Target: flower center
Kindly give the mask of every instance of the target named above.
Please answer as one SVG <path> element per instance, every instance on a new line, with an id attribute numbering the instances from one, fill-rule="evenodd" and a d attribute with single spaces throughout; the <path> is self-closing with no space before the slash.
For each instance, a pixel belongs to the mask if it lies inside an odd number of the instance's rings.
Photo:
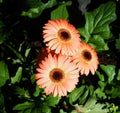
<path id="1" fill-rule="evenodd" d="M 84 59 L 88 61 L 90 61 L 92 59 L 92 55 L 91 54 L 88 50 L 84 50 L 82 54 Z"/>
<path id="2" fill-rule="evenodd" d="M 68 30 L 64 29 L 60 29 L 58 32 L 58 36 L 59 36 L 61 40 L 65 41 L 69 41 L 71 38 L 71 36 Z"/>
<path id="3" fill-rule="evenodd" d="M 58 68 L 53 68 L 55 69 L 51 70 L 49 76 L 53 83 L 54 81 L 56 83 L 57 82 L 61 82 L 63 79 L 64 81 L 65 75 L 64 71 Z"/>

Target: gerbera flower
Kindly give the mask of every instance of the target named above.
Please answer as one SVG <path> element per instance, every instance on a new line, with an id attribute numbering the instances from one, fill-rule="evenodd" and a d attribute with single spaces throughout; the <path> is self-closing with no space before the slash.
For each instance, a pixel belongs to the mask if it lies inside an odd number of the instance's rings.
<path id="1" fill-rule="evenodd" d="M 60 55 L 62 54 L 51 56 L 53 55 L 49 54 L 48 57 L 47 57 L 42 61 L 43 62 L 39 64 L 39 68 L 36 69 L 38 73 L 36 75 L 37 85 L 41 88 L 45 88 L 45 91 L 46 95 L 51 94 L 54 96 L 59 95 L 59 96 L 63 96 L 67 95 L 67 92 L 71 92 L 75 87 L 76 84 L 78 83 L 79 71 L 76 67 L 76 66 L 72 61 L 71 63 L 70 59 L 63 55 Z"/>
<path id="2" fill-rule="evenodd" d="M 86 43 L 81 43 L 81 45 L 77 54 L 73 56 L 73 59 L 75 60 L 73 60 L 77 65 L 79 69 L 81 74 L 83 74 L 88 75 L 91 70 L 91 72 L 94 76 L 96 70 L 97 70 L 99 62 L 98 59 L 96 51 L 88 44 Z"/>
<path id="3" fill-rule="evenodd" d="M 47 24 L 44 24 L 46 25 L 42 28 L 44 28 L 43 33 L 44 42 L 48 43 L 46 44 L 51 50 L 55 50 L 55 53 L 60 53 L 64 55 L 72 55 L 76 53 L 76 50 L 77 52 L 80 44 L 80 35 L 79 35 L 77 30 L 76 29 L 72 24 L 68 23 L 68 21 L 61 19 L 57 20 L 49 20 Z"/>

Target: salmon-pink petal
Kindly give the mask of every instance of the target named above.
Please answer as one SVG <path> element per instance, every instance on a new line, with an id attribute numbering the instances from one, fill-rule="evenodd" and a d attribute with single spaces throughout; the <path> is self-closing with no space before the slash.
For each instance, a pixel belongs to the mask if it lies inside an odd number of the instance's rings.
<path id="1" fill-rule="evenodd" d="M 95 74 L 96 69 L 97 70 L 99 62 L 98 59 L 96 51 L 92 48 L 94 47 L 92 47 L 88 44 L 83 42 L 81 42 L 79 49 L 79 50 L 76 54 L 72 56 L 73 61 L 76 65 L 77 62 L 77 66 L 79 69 L 81 74 L 83 74 L 87 75 L 91 72 L 93 74 Z"/>
<path id="2" fill-rule="evenodd" d="M 66 96 L 67 94 L 67 92 L 69 92 L 76 87 L 76 85 L 78 82 L 79 75 L 79 71 L 71 60 L 66 56 L 61 54 L 57 55 L 56 54 L 52 56 L 50 52 L 46 58 L 45 56 L 45 58 L 41 63 L 40 65 L 39 63 L 39 68 L 37 68 L 36 78 L 37 82 L 36 80 L 37 85 L 41 88 L 44 88 L 45 90 L 46 95 L 51 94 L 54 96 L 58 95 L 61 96 Z"/>
<path id="3" fill-rule="evenodd" d="M 75 53 L 75 51 L 79 49 L 78 46 L 75 46 L 80 44 L 80 36 L 78 30 L 71 24 L 66 20 L 60 19 L 58 20 L 49 20 L 48 23 L 43 26 L 43 38 L 44 38 L 43 42 L 49 42 L 45 44 L 52 50 L 55 50 L 55 53 L 60 53 L 60 52 L 65 55 L 71 55 Z M 53 43 L 53 39 L 58 39 L 56 43 L 55 40 Z M 67 35 L 64 35 L 64 33 L 67 33 Z M 66 37 L 67 36 L 69 37 Z"/>

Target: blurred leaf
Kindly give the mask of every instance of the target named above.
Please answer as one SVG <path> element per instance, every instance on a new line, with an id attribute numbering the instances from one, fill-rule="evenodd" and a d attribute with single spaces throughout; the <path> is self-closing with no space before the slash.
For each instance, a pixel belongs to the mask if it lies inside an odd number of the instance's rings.
<path id="1" fill-rule="evenodd" d="M 32 109 L 33 108 L 29 108 L 29 109 L 24 110 L 24 113 L 31 113 Z M 34 113 L 33 111 L 32 113 Z"/>
<path id="2" fill-rule="evenodd" d="M 7 113 L 5 110 L 4 100 L 4 96 L 1 91 L 1 88 L 0 90 L 0 113 Z"/>
<path id="3" fill-rule="evenodd" d="M 30 97 L 28 90 L 23 89 L 25 88 L 16 87 L 14 88 L 15 90 L 15 94 L 17 94 L 19 98 L 24 97 L 29 99 Z"/>
<path id="4" fill-rule="evenodd" d="M 27 48 L 25 52 L 25 57 L 27 58 L 30 52 L 31 48 Z"/>
<path id="5" fill-rule="evenodd" d="M 4 2 L 2 1 L 4 0 L 0 0 L 0 3 Z"/>
<path id="6" fill-rule="evenodd" d="M 103 71 L 105 72 L 108 77 L 108 83 L 109 83 L 113 80 L 116 73 L 115 72 L 115 66 L 113 65 L 103 65 L 101 64 L 100 66 Z"/>
<path id="7" fill-rule="evenodd" d="M 106 108 L 107 109 L 103 109 L 105 106 L 105 104 L 96 103 L 98 102 L 96 100 L 91 98 L 91 99 L 88 100 L 85 104 L 86 105 L 82 105 L 78 106 L 77 104 L 76 109 L 79 110 L 78 113 L 108 113 L 109 110 Z"/>
<path id="8" fill-rule="evenodd" d="M 102 74 L 98 71 L 96 71 L 96 73 L 98 76 L 100 80 L 100 81 L 104 81 L 105 79 L 104 75 Z"/>
<path id="9" fill-rule="evenodd" d="M 0 44 L 2 44 L 6 39 L 7 38 L 6 35 L 4 35 L 0 34 Z"/>
<path id="10" fill-rule="evenodd" d="M 55 1 L 57 0 L 51 0 L 46 3 L 43 3 L 42 0 L 39 0 L 39 1 L 35 3 L 35 8 L 34 6 L 27 11 L 23 11 L 21 15 L 24 16 L 26 16 L 30 18 L 35 18 L 39 16 L 40 16 L 43 11 L 44 10 L 48 8 L 50 8 L 54 6 L 54 4 L 55 6 L 57 2 Z M 36 6 L 36 4 L 37 4 L 37 5 Z"/>
<path id="11" fill-rule="evenodd" d="M 40 109 L 39 111 L 41 111 L 41 113 L 51 113 L 51 107 L 50 107 L 45 104 L 43 104 Z M 42 111 L 41 109 L 42 107 Z M 37 113 L 38 113 L 38 112 L 37 111 Z"/>
<path id="12" fill-rule="evenodd" d="M 18 111 L 18 113 L 24 113 L 24 111 Z"/>
<path id="13" fill-rule="evenodd" d="M 8 66 L 7 65 L 4 61 L 0 61 L 0 87 L 2 87 L 6 82 L 9 78 Z"/>
<path id="14" fill-rule="evenodd" d="M 38 85 L 36 85 L 36 91 L 33 93 L 34 97 L 38 97 L 40 92 L 41 92 L 41 87 L 40 89 Z"/>
<path id="15" fill-rule="evenodd" d="M 62 110 L 64 109 L 60 109 L 60 113 L 68 113 Z"/>
<path id="16" fill-rule="evenodd" d="M 86 42 L 88 42 L 90 38 L 94 38 L 94 36 L 98 35 L 100 37 L 104 39 L 108 39 L 112 36 L 111 35 L 109 24 L 115 20 L 116 18 L 115 10 L 116 8 L 116 4 L 113 2 L 107 2 L 109 3 L 102 4 L 96 9 L 94 11 L 85 13 L 85 17 L 86 21 L 85 26 L 84 28 L 80 28 L 79 30 L 81 35 L 84 37 L 85 37 Z M 102 42 L 103 44 L 103 41 Z"/>
<path id="17" fill-rule="evenodd" d="M 29 108 L 32 108 L 36 105 L 32 102 L 30 102 L 26 101 L 26 102 L 19 104 L 15 105 L 13 109 L 14 110 L 25 110 Z"/>
<path id="18" fill-rule="evenodd" d="M 116 44 L 115 42 L 116 49 L 119 49 L 120 51 L 120 36 L 119 34 L 119 39 L 116 39 Z"/>
<path id="19" fill-rule="evenodd" d="M 118 71 L 117 80 L 120 80 L 120 68 Z"/>
<path id="20" fill-rule="evenodd" d="M 106 90 L 106 94 L 109 94 L 110 96 L 110 98 L 115 98 L 120 97 L 120 90 L 119 92 L 120 86 L 116 85 L 115 87 L 111 87 L 113 88 L 109 90 L 109 89 Z"/>
<path id="21" fill-rule="evenodd" d="M 38 101 L 37 103 L 40 103 L 34 107 L 31 112 L 32 113 L 51 113 L 51 106 L 50 108 L 47 104 L 42 101 Z M 39 106 L 39 104 L 40 104 L 40 105 Z"/>
<path id="22" fill-rule="evenodd" d="M 29 113 L 38 113 L 38 109 L 37 108 L 33 108 L 31 112 Z M 40 109 L 39 113 L 42 113 Z M 26 111 L 26 113 L 27 113 L 27 112 Z"/>
<path id="23" fill-rule="evenodd" d="M 22 69 L 24 68 L 20 67 L 19 67 L 14 77 L 11 77 L 11 83 L 14 84 L 17 82 L 18 84 L 20 82 L 22 75 Z"/>
<path id="24" fill-rule="evenodd" d="M 46 100 L 45 104 L 46 102 L 48 106 L 56 107 L 54 106 L 57 105 L 59 102 L 61 98 L 58 96 L 54 97 L 51 95 L 50 95 L 46 98 L 45 102 Z"/>
<path id="25" fill-rule="evenodd" d="M 30 78 L 32 84 L 36 81 L 35 78 L 35 74 L 32 74 Z"/>
<path id="26" fill-rule="evenodd" d="M 69 95 L 69 103 L 71 104 L 77 100 L 84 92 L 85 88 L 84 84 L 83 86 L 82 86 L 79 88 L 75 88 Z"/>
<path id="27" fill-rule="evenodd" d="M 51 19 L 61 19 L 59 18 L 66 19 L 67 20 L 69 16 L 68 12 L 66 7 L 71 5 L 72 3 L 73 2 L 70 1 L 66 2 L 59 6 L 54 10 L 51 12 Z"/>
<path id="28" fill-rule="evenodd" d="M 24 62 L 24 58 L 22 57 L 21 53 L 20 53 L 16 50 L 10 45 L 6 44 L 6 45 L 18 58 L 21 62 L 22 64 Z"/>

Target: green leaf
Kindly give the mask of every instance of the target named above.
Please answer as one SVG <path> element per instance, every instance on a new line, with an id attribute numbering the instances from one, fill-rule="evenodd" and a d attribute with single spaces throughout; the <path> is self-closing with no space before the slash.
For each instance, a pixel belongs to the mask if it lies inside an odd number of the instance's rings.
<path id="1" fill-rule="evenodd" d="M 61 19 L 59 18 L 66 19 L 67 20 L 69 16 L 68 12 L 66 7 L 71 5 L 72 3 L 73 2 L 69 1 L 65 3 L 64 3 L 56 8 L 56 9 L 51 12 L 51 19 Z"/>
<path id="2" fill-rule="evenodd" d="M 28 98 L 29 100 L 30 96 L 28 90 L 23 89 L 25 88 L 15 87 L 14 89 L 16 90 L 14 91 L 15 93 L 16 94 L 20 97 L 18 98 L 25 97 L 23 98 Z"/>
<path id="3" fill-rule="evenodd" d="M 92 99 L 90 99 L 86 102 L 84 106 L 83 105 L 77 106 L 79 105 L 75 106 L 76 108 L 77 109 L 78 109 L 80 113 L 108 113 L 109 110 L 107 108 L 105 109 L 102 108 L 105 107 L 105 104 L 96 103 L 98 102 L 96 100 L 91 98 Z"/>
<path id="4" fill-rule="evenodd" d="M 43 11 L 44 10 L 48 8 L 50 8 L 54 6 L 54 4 L 55 6 L 57 2 L 55 1 L 57 0 L 50 0 L 46 3 L 43 3 L 42 0 L 39 0 L 39 1 L 35 3 L 35 8 L 34 6 L 27 11 L 23 11 L 21 15 L 24 16 L 26 16 L 30 18 L 35 18 L 39 16 L 40 16 Z"/>
<path id="5" fill-rule="evenodd" d="M 38 97 L 40 92 L 42 91 L 41 88 L 40 89 L 38 85 L 36 85 L 36 91 L 33 93 L 34 97 Z"/>
<path id="6" fill-rule="evenodd" d="M 21 62 L 21 63 L 24 62 L 24 58 L 22 57 L 21 53 L 20 53 L 10 45 L 6 44 L 6 45 L 18 58 Z"/>
<path id="7" fill-rule="evenodd" d="M 35 83 L 36 79 L 35 78 L 35 73 L 31 75 L 30 79 L 32 84 Z"/>
<path id="8" fill-rule="evenodd" d="M 42 110 L 40 109 L 39 112 L 41 110 L 41 113 L 51 113 L 51 107 L 50 107 L 45 104 L 44 104 L 41 106 Z M 37 113 L 38 113 L 38 112 L 37 111 Z"/>
<path id="9" fill-rule="evenodd" d="M 92 96 L 94 92 L 94 87 L 95 86 L 91 85 L 87 88 L 89 89 L 90 96 Z"/>
<path id="10" fill-rule="evenodd" d="M 110 96 L 110 98 L 115 98 L 120 97 L 120 90 L 119 92 L 120 86 L 115 86 L 114 88 L 113 86 L 111 90 L 106 90 L 106 94 L 109 94 Z"/>
<path id="11" fill-rule="evenodd" d="M 107 83 L 103 81 L 98 81 L 99 86 L 100 86 L 102 91 L 103 91 Z"/>
<path id="12" fill-rule="evenodd" d="M 62 110 L 64 109 L 60 109 L 60 113 L 68 113 Z"/>
<path id="13" fill-rule="evenodd" d="M 32 102 L 30 102 L 26 101 L 26 102 L 19 104 L 15 105 L 13 109 L 14 110 L 25 110 L 29 108 L 32 108 L 36 105 Z"/>
<path id="14" fill-rule="evenodd" d="M 54 97 L 51 95 L 50 95 L 45 99 L 47 100 L 45 100 L 48 106 L 56 107 L 54 106 L 57 105 L 59 102 L 61 98 L 58 96 Z"/>
<path id="15" fill-rule="evenodd" d="M 9 78 L 8 66 L 7 65 L 4 61 L 0 61 L 0 87 L 2 87 L 6 82 Z"/>
<path id="16" fill-rule="evenodd" d="M 98 71 L 96 71 L 96 73 L 98 76 L 100 80 L 100 81 L 104 81 L 105 79 L 104 75 L 102 74 Z"/>
<path id="17" fill-rule="evenodd" d="M 94 37 L 92 38 L 90 38 L 89 43 L 93 46 L 96 51 L 100 51 L 107 50 L 109 49 L 107 43 L 105 43 L 104 39 L 99 35 L 94 35 Z"/>
<path id="18" fill-rule="evenodd" d="M 29 109 L 24 110 L 24 113 L 31 113 L 32 109 L 33 108 L 29 108 Z M 32 113 L 34 113 L 33 111 Z"/>
<path id="19" fill-rule="evenodd" d="M 87 98 L 89 94 L 89 89 L 85 91 L 83 95 L 79 97 L 79 104 L 84 104 L 87 99 Z"/>
<path id="20" fill-rule="evenodd" d="M 118 71 L 117 80 L 120 80 L 120 68 Z"/>
<path id="21" fill-rule="evenodd" d="M 116 49 L 119 49 L 120 51 L 120 36 L 119 34 L 119 39 L 116 39 L 116 44 L 115 42 Z"/>
<path id="22" fill-rule="evenodd" d="M 11 77 L 11 82 L 12 84 L 19 83 L 21 79 L 22 76 L 22 72 L 23 68 L 21 67 L 19 67 L 14 77 Z"/>
<path id="23" fill-rule="evenodd" d="M 99 37 L 103 38 L 104 39 L 108 39 L 112 36 L 111 35 L 109 24 L 115 20 L 116 18 L 115 10 L 116 8 L 116 4 L 113 2 L 109 2 L 104 4 L 103 4 L 98 7 L 98 8 L 91 12 L 86 12 L 85 14 L 86 24 L 85 22 L 85 27 L 79 29 L 80 32 L 83 37 L 85 37 L 85 41 L 88 42 L 90 38 L 94 38 L 94 36 L 99 35 Z"/>
<path id="24" fill-rule="evenodd" d="M 31 48 L 27 48 L 25 52 L 25 57 L 27 58 L 30 52 Z"/>
<path id="25" fill-rule="evenodd" d="M 98 88 L 94 91 L 95 97 L 102 99 L 102 98 L 105 99 L 107 98 L 105 94 L 102 90 L 103 89 Z"/>
<path id="26" fill-rule="evenodd" d="M 35 109 L 34 107 L 30 113 L 38 113 L 38 109 L 35 107 Z M 41 109 L 39 112 L 40 113 L 42 113 Z"/>
<path id="27" fill-rule="evenodd" d="M 69 95 L 69 100 L 70 104 L 71 104 L 77 100 L 84 92 L 85 88 L 84 84 L 83 86 L 82 86 L 79 88 L 75 88 Z"/>
<path id="28" fill-rule="evenodd" d="M 115 72 L 115 66 L 113 65 L 103 65 L 101 64 L 100 66 L 103 71 L 105 72 L 108 77 L 108 83 L 109 83 L 113 80 L 116 73 Z"/>

